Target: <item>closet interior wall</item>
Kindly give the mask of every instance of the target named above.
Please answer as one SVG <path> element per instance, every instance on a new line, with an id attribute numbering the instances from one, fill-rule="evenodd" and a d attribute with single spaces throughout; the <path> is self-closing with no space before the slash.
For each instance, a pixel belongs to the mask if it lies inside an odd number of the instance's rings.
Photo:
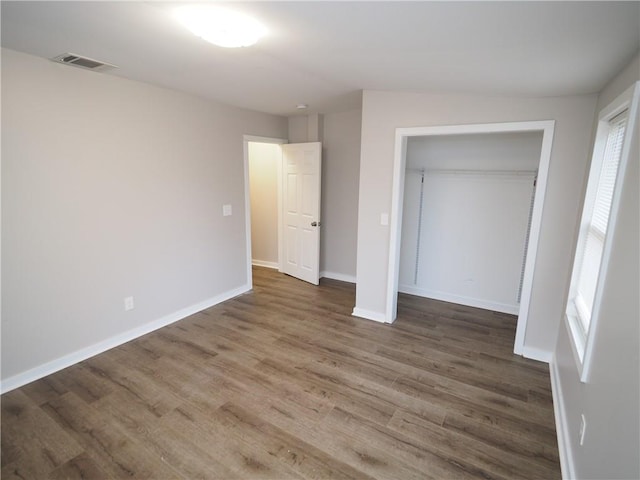
<path id="1" fill-rule="evenodd" d="M 250 141 L 248 146 L 249 180 L 250 189 L 252 265 L 277 268 L 279 264 L 278 247 L 278 164 L 281 160 L 281 148 L 279 144 L 254 142 Z"/>
<path id="2" fill-rule="evenodd" d="M 401 292 L 518 315 L 524 265 L 536 179 L 542 144 L 542 132 L 503 133 L 413 137 L 408 140 L 404 196 L 399 286 Z"/>

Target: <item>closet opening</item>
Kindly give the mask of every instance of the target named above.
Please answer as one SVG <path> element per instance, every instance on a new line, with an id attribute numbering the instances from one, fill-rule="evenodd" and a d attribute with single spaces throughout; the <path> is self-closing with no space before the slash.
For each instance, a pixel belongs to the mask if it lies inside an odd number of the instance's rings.
<path id="1" fill-rule="evenodd" d="M 551 145 L 553 122 L 520 122 L 516 123 L 397 129 L 396 137 L 387 313 L 391 322 L 397 314 L 397 292 L 405 293 L 517 315 L 518 321 L 514 352 L 522 355 L 526 327 Z"/>
<path id="2" fill-rule="evenodd" d="M 399 279 L 399 292 L 516 315 L 518 314 L 536 180 L 542 142 L 542 132 L 503 133 L 412 137 L 408 139 L 405 174 Z"/>

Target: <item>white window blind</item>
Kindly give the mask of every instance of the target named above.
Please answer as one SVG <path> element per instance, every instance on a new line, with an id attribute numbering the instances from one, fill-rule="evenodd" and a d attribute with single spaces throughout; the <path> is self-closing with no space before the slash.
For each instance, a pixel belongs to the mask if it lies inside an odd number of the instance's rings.
<path id="1" fill-rule="evenodd" d="M 622 184 L 631 180 L 624 180 L 629 162 L 638 160 L 630 159 L 636 141 L 637 127 L 640 117 L 640 80 L 631 86 L 600 111 L 588 181 L 566 307 L 565 320 L 574 356 L 582 382 L 588 382 L 594 358 L 594 342 L 598 334 L 600 322 L 607 321 L 603 314 L 612 300 L 611 291 L 607 287 L 607 272 L 615 242 L 615 232 L 619 230 L 617 218 L 623 196 Z"/>
<path id="2" fill-rule="evenodd" d="M 627 120 L 627 112 L 625 111 L 612 119 L 609 123 L 609 128 L 601 168 L 597 178 L 590 178 L 589 181 L 598 181 L 591 212 L 586 216 L 588 222 L 580 239 L 582 243 L 582 253 L 577 280 L 577 286 L 574 301 L 576 311 L 585 335 L 589 329 L 597 284 L 601 265 L 615 185 L 619 167 Z"/>

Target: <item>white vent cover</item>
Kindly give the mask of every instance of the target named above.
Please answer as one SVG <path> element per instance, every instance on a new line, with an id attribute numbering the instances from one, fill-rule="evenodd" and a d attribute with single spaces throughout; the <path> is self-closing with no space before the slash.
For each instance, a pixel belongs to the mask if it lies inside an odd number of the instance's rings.
<path id="1" fill-rule="evenodd" d="M 66 54 L 59 55 L 51 59 L 56 62 L 96 71 L 102 71 L 113 68 L 117 68 L 118 66 L 79 55 L 71 53 L 64 53 Z"/>

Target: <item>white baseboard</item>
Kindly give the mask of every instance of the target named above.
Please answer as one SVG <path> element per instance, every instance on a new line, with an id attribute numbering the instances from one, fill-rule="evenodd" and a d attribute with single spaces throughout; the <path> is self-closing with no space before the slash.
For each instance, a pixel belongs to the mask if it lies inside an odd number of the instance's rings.
<path id="1" fill-rule="evenodd" d="M 252 259 L 252 265 L 260 267 L 262 267 L 274 269 L 279 269 L 279 265 L 278 262 L 272 262 L 260 260 Z"/>
<path id="2" fill-rule="evenodd" d="M 80 362 L 168 325 L 244 293 L 251 289 L 245 285 L 199 303 L 182 309 L 156 320 L 84 348 L 38 366 L 3 380 L 0 384 L 0 392 L 5 393 Z"/>
<path id="3" fill-rule="evenodd" d="M 447 302 L 453 303 L 505 313 L 513 315 L 519 315 L 520 306 L 488 301 L 471 297 L 462 296 L 436 291 L 425 289 L 410 285 L 399 285 L 398 292 L 404 293 Z"/>
<path id="4" fill-rule="evenodd" d="M 358 317 L 382 323 L 393 323 L 387 321 L 385 314 L 378 312 L 363 309 L 356 307 L 353 310 L 352 315 Z"/>
<path id="5" fill-rule="evenodd" d="M 576 478 L 572 452 L 569 440 L 569 432 L 565 407 L 557 364 L 553 356 L 550 363 L 550 374 L 554 413 L 562 477 L 564 479 L 572 479 Z"/>
<path id="6" fill-rule="evenodd" d="M 327 278 L 345 282 L 352 283 L 356 284 L 356 278 L 355 276 L 338 273 L 326 271 L 322 271 L 319 276 L 322 278 Z"/>
<path id="7" fill-rule="evenodd" d="M 551 363 L 553 355 L 552 352 L 536 348 L 524 346 L 522 349 L 521 355 L 526 358 L 535 360 L 549 364 Z"/>

